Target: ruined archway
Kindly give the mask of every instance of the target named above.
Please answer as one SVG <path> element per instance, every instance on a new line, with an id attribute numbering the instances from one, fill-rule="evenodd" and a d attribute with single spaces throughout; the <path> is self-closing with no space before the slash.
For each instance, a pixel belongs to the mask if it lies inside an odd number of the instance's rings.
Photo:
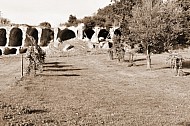
<path id="1" fill-rule="evenodd" d="M 58 37 L 60 42 L 61 40 L 61 42 L 64 41 L 71 39 L 76 37 L 75 33 L 73 33 L 75 32 L 69 29 L 66 28 L 62 30 L 60 29 L 58 29 L 57 39 Z"/>
<path id="2" fill-rule="evenodd" d="M 40 46 L 49 46 L 47 45 L 51 42 L 50 41 L 54 39 L 54 31 L 50 29 L 46 28 L 44 29 L 42 29 L 42 31 L 40 41 Z"/>
<path id="3" fill-rule="evenodd" d="M 0 48 L 0 55 L 2 55 L 2 50 Z"/>
<path id="4" fill-rule="evenodd" d="M 23 35 L 22 30 L 19 28 L 15 28 L 17 27 L 13 28 L 12 28 L 10 32 L 9 38 L 9 42 L 8 46 L 13 46 L 11 47 L 18 46 L 22 46 L 22 41 L 23 37 L 22 39 Z"/>
<path id="5" fill-rule="evenodd" d="M 2 28 L 0 30 L 0 46 L 5 46 L 7 42 L 6 33 L 6 29 Z"/>
<path id="6" fill-rule="evenodd" d="M 26 47 L 31 46 L 31 41 L 29 37 L 27 35 L 31 36 L 35 39 L 36 45 L 38 42 L 38 30 L 36 28 L 32 27 L 28 27 L 26 31 L 26 35 L 27 33 L 24 43 L 25 48 Z"/>
<path id="7" fill-rule="evenodd" d="M 93 35 L 95 32 L 92 28 L 85 28 L 83 31 L 83 38 L 82 36 L 83 40 L 85 38 L 91 39 Z"/>
<path id="8" fill-rule="evenodd" d="M 101 29 L 98 34 L 98 40 L 99 42 L 107 40 L 105 39 L 108 38 L 109 34 L 109 31 L 105 29 Z M 103 38 L 101 41 L 100 38 Z"/>

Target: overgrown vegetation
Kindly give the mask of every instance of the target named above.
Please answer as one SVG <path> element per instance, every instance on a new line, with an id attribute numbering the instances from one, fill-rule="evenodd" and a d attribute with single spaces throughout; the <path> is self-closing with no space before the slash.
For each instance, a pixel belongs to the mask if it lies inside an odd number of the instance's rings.
<path id="1" fill-rule="evenodd" d="M 104 9 L 100 10 L 99 14 L 103 15 L 104 13 L 106 16 L 108 9 L 112 16 L 113 17 L 107 16 L 109 20 L 113 20 L 115 26 L 117 20 L 118 24 L 122 30 L 122 33 L 125 38 L 126 43 L 130 44 L 134 44 L 141 43 L 147 51 L 147 61 L 149 58 L 149 63 L 146 64 L 151 64 L 150 61 L 150 53 L 161 53 L 167 51 L 171 49 L 183 48 L 188 47 L 190 43 L 189 40 L 189 29 L 190 23 L 189 25 L 190 17 L 190 1 L 186 0 L 179 0 L 162 3 L 164 2 L 161 0 L 142 0 L 114 0 L 114 4 L 110 5 Z M 152 67 L 149 65 L 148 68 Z"/>
<path id="2" fill-rule="evenodd" d="M 163 0 L 111 0 L 112 4 L 109 5 L 103 8 L 98 10 L 97 14 L 93 16 L 85 17 L 79 21 L 75 16 L 74 20 L 74 24 L 80 22 L 84 23 L 86 27 L 92 28 L 96 26 L 105 27 L 109 28 L 113 26 L 118 26 L 121 30 L 126 43 L 130 45 L 137 44 L 142 44 L 147 53 L 147 57 L 150 57 L 150 53 L 161 53 L 173 49 L 184 48 L 190 46 L 190 27 L 190 0 L 176 0 L 163 2 Z M 70 17 L 68 23 L 73 24 L 71 16 Z"/>
<path id="3" fill-rule="evenodd" d="M 113 3 L 103 8 L 98 10 L 97 14 L 93 16 L 85 17 L 82 19 L 77 19 L 76 16 L 70 15 L 68 22 L 66 24 L 69 26 L 75 26 L 79 23 L 84 23 L 86 27 L 93 27 L 97 26 L 104 27 L 118 26 L 121 28 L 123 36 L 126 38 L 126 42 L 131 44 L 142 43 L 146 48 L 148 43 L 148 45 L 152 45 L 154 47 L 151 51 L 155 53 L 161 53 L 170 49 L 175 49 L 179 47 L 185 47 L 189 46 L 190 42 L 189 41 L 190 37 L 189 32 L 190 22 L 190 1 L 186 0 L 175 0 L 171 2 L 165 2 L 164 4 L 162 0 L 112 0 Z"/>

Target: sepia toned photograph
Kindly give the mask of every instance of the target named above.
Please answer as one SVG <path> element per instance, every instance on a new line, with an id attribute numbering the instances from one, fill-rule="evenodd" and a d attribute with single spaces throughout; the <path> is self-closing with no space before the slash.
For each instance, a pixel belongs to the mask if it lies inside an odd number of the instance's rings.
<path id="1" fill-rule="evenodd" d="M 0 126 L 190 126 L 190 0 L 53 0 L 0 0 Z"/>

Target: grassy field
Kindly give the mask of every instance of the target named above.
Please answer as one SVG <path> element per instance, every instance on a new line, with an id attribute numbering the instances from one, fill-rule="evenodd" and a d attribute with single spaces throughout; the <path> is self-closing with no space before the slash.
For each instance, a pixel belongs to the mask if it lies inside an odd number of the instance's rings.
<path id="1" fill-rule="evenodd" d="M 87 125 L 90 126 L 146 126 L 186 126 L 190 125 L 190 69 L 190 54 L 187 50 L 180 53 L 185 57 L 183 72 L 186 74 L 183 76 L 176 77 L 173 70 L 170 69 L 168 64 L 166 64 L 167 53 L 161 54 L 152 54 L 152 70 L 146 70 L 146 56 L 142 54 L 137 54 L 135 57 L 135 66 L 128 67 L 129 63 L 127 61 L 123 62 L 118 62 L 117 59 L 111 60 L 108 57 L 107 51 L 99 49 L 88 49 L 84 46 L 80 47 L 82 42 L 77 41 L 72 43 L 75 47 L 74 49 L 68 52 L 57 52 L 55 53 L 49 52 L 50 55 L 46 57 L 43 73 L 37 73 L 37 76 L 25 76 L 20 79 L 20 56 L 18 55 L 13 58 L 12 56 L 1 57 L 0 62 L 1 70 L 0 77 L 0 126 L 8 125 L 12 126 L 16 125 L 37 126 L 74 126 L 78 125 L 83 126 Z M 24 58 L 25 69 L 28 62 Z M 128 56 L 126 53 L 125 59 L 127 60 Z M 74 45 L 79 42 L 80 44 Z"/>

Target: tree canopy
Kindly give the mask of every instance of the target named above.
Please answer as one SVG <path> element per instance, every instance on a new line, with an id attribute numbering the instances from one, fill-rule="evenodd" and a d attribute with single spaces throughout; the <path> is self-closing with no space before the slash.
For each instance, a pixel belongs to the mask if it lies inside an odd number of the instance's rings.
<path id="1" fill-rule="evenodd" d="M 74 16 L 70 15 L 68 22 L 70 24 L 76 25 L 81 22 L 85 24 L 85 27 L 89 27 L 92 28 L 96 26 L 111 28 L 110 27 L 118 26 L 122 31 L 122 35 L 124 36 L 126 43 L 142 43 L 145 47 L 150 44 L 154 47 L 152 51 L 156 53 L 160 53 L 165 51 L 169 49 L 174 49 L 178 47 L 184 47 L 189 46 L 190 34 L 189 36 L 190 30 L 190 0 L 177 0 L 164 2 L 164 4 L 162 0 L 111 0 L 112 4 L 111 3 L 107 6 L 98 10 L 97 13 L 92 16 L 85 17 L 82 19 L 78 19 Z"/>
<path id="2" fill-rule="evenodd" d="M 156 53 L 160 53 L 165 51 L 169 49 L 174 49 L 178 47 L 184 47 L 189 46 L 189 39 L 190 39 L 189 35 L 190 29 L 189 31 L 190 23 L 190 0 L 182 0 L 170 1 L 163 3 L 163 0 L 113 0 L 114 3 L 98 11 L 97 15 L 107 16 L 107 19 L 112 20 L 113 24 L 111 25 L 116 25 L 116 21 L 117 23 L 122 30 L 122 34 L 123 34 L 125 38 L 127 43 L 143 43 L 144 47 L 148 45 L 154 46 L 153 47 L 152 51 Z"/>

